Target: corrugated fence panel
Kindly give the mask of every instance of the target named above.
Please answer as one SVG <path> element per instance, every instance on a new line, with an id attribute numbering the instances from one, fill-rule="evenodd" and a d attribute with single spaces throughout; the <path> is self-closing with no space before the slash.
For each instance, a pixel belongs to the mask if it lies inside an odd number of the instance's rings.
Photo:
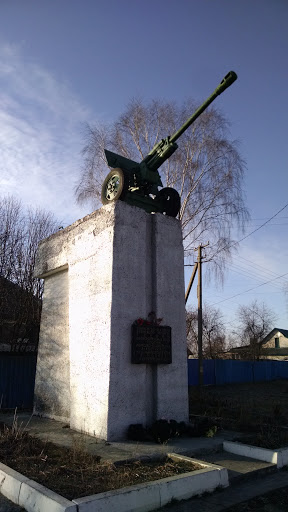
<path id="1" fill-rule="evenodd" d="M 33 399 L 36 367 L 37 355 L 35 354 L 24 355 L 20 354 L 0 353 L 0 408 L 33 408 Z M 271 380 L 279 378 L 288 378 L 288 361 L 258 361 L 212 360 L 203 360 L 203 379 L 204 385 L 220 385 L 228 383 L 249 382 Z M 188 386 L 194 386 L 198 385 L 198 359 L 188 359 Z"/>
<path id="2" fill-rule="evenodd" d="M 231 383 L 266 381 L 281 378 L 288 378 L 288 361 L 256 361 L 218 360 L 203 360 L 203 381 L 204 385 L 221 385 Z M 188 385 L 194 386 L 198 385 L 198 359 L 188 359 Z"/>
<path id="3" fill-rule="evenodd" d="M 215 385 L 215 360 L 203 360 L 203 381 L 204 385 Z M 188 359 L 188 386 L 198 386 L 198 374 L 199 370 L 198 365 L 198 359 Z"/>
<path id="4" fill-rule="evenodd" d="M 33 404 L 34 385 L 35 381 L 36 363 L 37 358 L 36 354 L 29 354 L 29 355 L 2 353 L 0 356 L 0 403 L 2 408 L 31 408 Z"/>
<path id="5" fill-rule="evenodd" d="M 272 361 L 257 361 L 253 363 L 250 363 L 253 365 L 254 377 L 254 382 L 261 381 L 267 381 L 272 380 L 273 371 L 272 370 Z"/>
<path id="6" fill-rule="evenodd" d="M 215 385 L 215 360 L 203 360 L 203 381 L 204 385 Z"/>
<path id="7" fill-rule="evenodd" d="M 197 386 L 198 384 L 198 360 L 194 359 L 188 359 L 188 386 Z"/>
<path id="8" fill-rule="evenodd" d="M 215 385 L 215 360 L 203 360 L 203 381 L 204 385 Z M 198 374 L 199 372 L 198 359 L 188 359 L 188 386 L 198 386 Z"/>
<path id="9" fill-rule="evenodd" d="M 215 360 L 216 385 L 220 385 L 228 383 L 248 382 L 253 380 L 251 363 L 247 361 L 223 360 Z"/>
<path id="10" fill-rule="evenodd" d="M 288 378 L 288 361 L 273 361 L 273 366 L 275 377 L 272 378 Z"/>

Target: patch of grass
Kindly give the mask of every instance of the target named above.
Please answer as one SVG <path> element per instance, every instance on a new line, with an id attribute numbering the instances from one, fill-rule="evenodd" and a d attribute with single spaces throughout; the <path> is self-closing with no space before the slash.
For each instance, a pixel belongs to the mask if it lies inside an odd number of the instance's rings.
<path id="1" fill-rule="evenodd" d="M 37 438 L 31 436 L 15 423 L 11 429 L 3 424 L 0 427 L 0 458 L 1 462 L 28 477 L 69 499 L 78 498 L 128 486 L 168 477 L 200 469 L 199 465 L 185 462 L 175 462 L 167 458 L 163 461 L 151 461 L 146 463 L 138 461 L 120 465 L 116 465 L 109 461 L 102 462 L 99 456 L 93 456 L 85 451 L 85 447 L 79 439 L 73 443 L 72 448 L 68 448 L 57 446 L 50 442 L 44 442 Z"/>

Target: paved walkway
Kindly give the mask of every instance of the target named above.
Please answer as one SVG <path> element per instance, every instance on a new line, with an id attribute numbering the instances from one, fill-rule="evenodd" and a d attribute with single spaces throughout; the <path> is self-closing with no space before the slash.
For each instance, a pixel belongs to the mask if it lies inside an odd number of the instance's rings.
<path id="1" fill-rule="evenodd" d="M 25 512 L 23 508 L 16 505 L 6 498 L 0 493 L 0 512 Z"/>
<path id="2" fill-rule="evenodd" d="M 75 443 L 80 443 L 81 447 L 91 454 L 97 454 L 102 458 L 113 462 L 126 460 L 135 458 L 157 456 L 170 452 L 186 454 L 190 456 L 203 454 L 220 449 L 224 440 L 231 440 L 240 435 L 239 433 L 225 431 L 221 432 L 212 438 L 175 438 L 162 445 L 154 442 L 146 442 L 144 443 L 133 441 L 114 442 L 108 443 L 104 441 L 81 433 L 71 429 L 63 423 L 45 418 L 35 416 L 31 417 L 31 414 L 19 412 L 17 415 L 17 427 L 26 430 L 33 435 L 45 441 L 49 441 L 62 446 L 71 447 Z M 12 426 L 14 418 L 13 414 L 0 413 L 0 421 Z"/>
<path id="3" fill-rule="evenodd" d="M 288 486 L 288 473 L 286 469 L 260 478 L 254 478 L 234 485 L 219 491 L 216 491 L 208 496 L 191 498 L 189 500 L 169 505 L 158 510 L 158 512 L 223 512 L 228 508 L 262 495 L 270 491 L 278 489 L 282 487 Z M 287 502 L 287 509 L 282 510 L 275 508 L 272 512 L 286 512 L 288 509 L 288 500 Z"/>

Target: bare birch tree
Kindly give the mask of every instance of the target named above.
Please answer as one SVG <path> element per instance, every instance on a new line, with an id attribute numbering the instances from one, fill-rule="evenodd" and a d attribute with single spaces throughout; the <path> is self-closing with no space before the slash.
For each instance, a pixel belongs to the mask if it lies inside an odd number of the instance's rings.
<path id="1" fill-rule="evenodd" d="M 276 316 L 272 309 L 267 306 L 264 302 L 259 303 L 256 299 L 246 306 L 240 306 L 238 310 L 239 328 L 238 334 L 239 333 L 240 340 L 243 344 L 258 343 L 276 326 L 274 324 Z"/>
<path id="2" fill-rule="evenodd" d="M 231 255 L 232 235 L 232 227 L 243 229 L 246 221 L 249 217 L 244 201 L 242 185 L 245 166 L 235 141 L 230 140 L 227 120 L 214 108 L 209 107 L 179 139 L 179 148 L 159 169 L 164 186 L 173 187 L 179 192 L 181 199 L 181 208 L 179 214 L 183 229 L 184 246 L 186 256 L 192 253 L 195 246 L 201 242 L 209 240 L 210 244 L 207 256 L 213 257 L 217 269 L 221 271 L 226 258 Z M 87 127 L 83 152 L 84 162 L 79 181 L 75 191 L 76 198 L 79 203 L 88 202 L 94 208 L 99 207 L 102 183 L 109 171 L 103 149 L 108 149 L 136 161 L 141 161 L 152 148 L 157 141 L 175 132 L 197 108 L 193 101 L 188 101 L 180 107 L 173 103 L 156 100 L 146 105 L 140 99 L 130 101 L 126 110 L 116 121 L 109 124 Z"/>
<path id="3" fill-rule="evenodd" d="M 202 317 L 202 329 L 203 351 L 203 358 L 213 359 L 221 357 L 226 348 L 225 339 L 225 326 L 223 322 L 223 317 L 220 310 L 206 304 L 203 308 Z M 194 357 L 198 357 L 198 312 L 196 307 L 195 309 L 186 312 L 186 321 L 187 343 L 190 352 Z"/>

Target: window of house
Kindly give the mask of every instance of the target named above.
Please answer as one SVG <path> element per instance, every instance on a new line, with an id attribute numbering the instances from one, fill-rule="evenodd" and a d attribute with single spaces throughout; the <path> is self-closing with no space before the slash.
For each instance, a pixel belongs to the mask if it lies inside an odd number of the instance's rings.
<path id="1" fill-rule="evenodd" d="M 279 340 L 280 342 L 279 338 L 275 338 L 275 347 L 276 349 L 280 348 L 280 343 Z"/>

